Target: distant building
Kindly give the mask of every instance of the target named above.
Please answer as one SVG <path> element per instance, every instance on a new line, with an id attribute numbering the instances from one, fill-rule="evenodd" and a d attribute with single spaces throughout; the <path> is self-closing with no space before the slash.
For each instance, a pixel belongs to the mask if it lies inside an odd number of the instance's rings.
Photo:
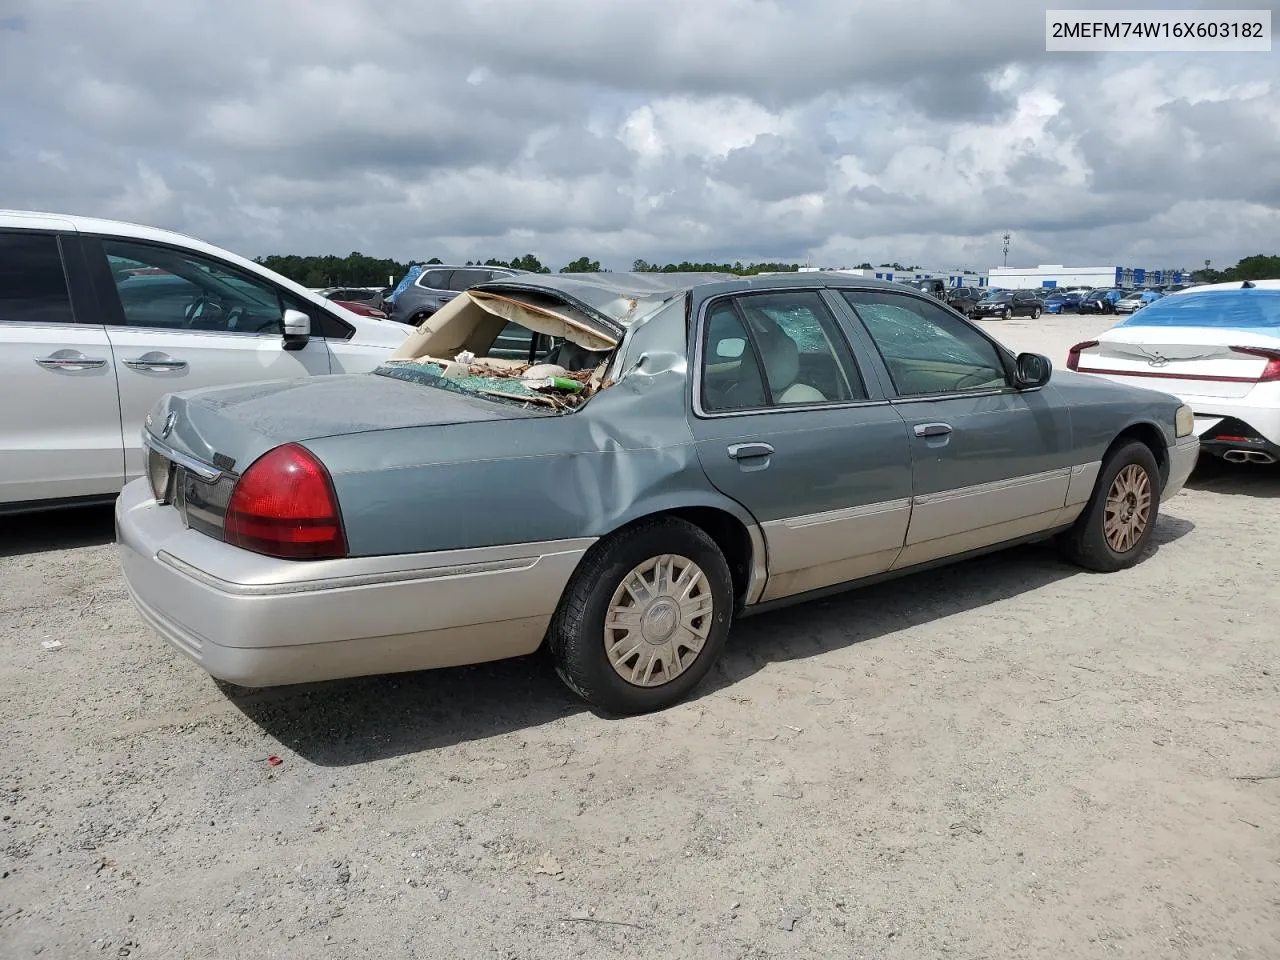
<path id="1" fill-rule="evenodd" d="M 835 272 L 862 277 L 901 282 L 915 280 L 941 278 L 950 287 L 970 286 L 977 287 L 987 287 L 989 278 L 984 274 L 964 271 L 960 269 L 942 270 L 932 270 L 923 268 L 907 269 L 898 269 L 890 267 L 862 268 L 831 268 L 801 267 L 800 272 Z"/>
<path id="2" fill-rule="evenodd" d="M 1024 268 L 994 267 L 989 271 L 990 286 L 999 289 L 1032 289 L 1042 287 L 1054 287 L 1125 288 L 1190 282 L 1190 272 L 1180 269 L 1154 269 L 1113 265 L 1082 267 L 1071 267 L 1060 265 L 1042 265 Z"/>

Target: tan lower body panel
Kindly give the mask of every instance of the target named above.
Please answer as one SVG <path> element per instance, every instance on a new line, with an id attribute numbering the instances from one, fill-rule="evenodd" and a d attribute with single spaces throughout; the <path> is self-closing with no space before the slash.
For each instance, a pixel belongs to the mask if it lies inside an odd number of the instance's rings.
<path id="1" fill-rule="evenodd" d="M 887 569 L 901 548 L 911 513 L 910 499 L 901 499 L 766 523 L 763 528 L 770 555 L 770 572 L 761 600 L 768 601 L 880 573 Z"/>

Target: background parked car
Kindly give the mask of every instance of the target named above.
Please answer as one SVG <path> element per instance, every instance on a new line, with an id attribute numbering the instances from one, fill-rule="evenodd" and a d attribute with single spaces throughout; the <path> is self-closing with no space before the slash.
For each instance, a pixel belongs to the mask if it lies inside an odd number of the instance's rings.
<path id="1" fill-rule="evenodd" d="M 737 614 L 1014 543 L 1055 536 L 1067 558 L 1089 569 L 1112 572 L 1138 563 L 1151 539 L 1161 502 L 1181 489 L 1198 453 L 1189 411 L 1174 397 L 1053 370 L 1043 355 L 1014 354 L 934 299 L 894 283 L 795 273 L 767 278 L 701 274 L 534 274 L 491 283 L 459 295 L 372 374 L 171 395 L 153 411 L 148 442 L 158 469 L 125 489 L 115 510 L 123 571 L 140 612 L 183 655 L 233 684 L 262 686 L 454 665 L 530 654 L 544 644 L 569 688 L 608 712 L 657 710 L 687 696 L 713 668 Z M 517 363 L 495 384 L 489 351 L 502 318 L 561 341 L 542 361 L 564 367 L 564 395 L 535 394 Z M 487 361 L 482 370 L 444 360 L 461 342 Z"/>
<path id="2" fill-rule="evenodd" d="M 1122 291 L 1115 289 L 1098 289 L 1090 292 L 1082 298 L 1077 309 L 1081 313 L 1107 314 L 1115 312 L 1115 303 L 1124 295 Z"/>
<path id="3" fill-rule="evenodd" d="M 459 293 L 480 283 L 516 276 L 524 272 L 510 268 L 465 266 L 430 265 L 422 268 L 415 268 L 406 275 L 390 298 L 390 319 L 415 326 L 445 305 Z"/>
<path id="4" fill-rule="evenodd" d="M 959 312 L 967 316 L 971 315 L 973 309 L 986 293 L 984 289 L 973 287 L 953 287 L 946 292 L 946 302 Z"/>
<path id="5" fill-rule="evenodd" d="M 1248 288 L 1238 283 L 1214 285 L 1161 297 L 1092 340 L 1077 344 L 1068 353 L 1067 365 L 1071 369 L 1124 383 L 1153 386 L 1178 396 L 1195 411 L 1195 429 L 1206 452 L 1236 462 L 1272 463 L 1280 459 L 1280 281 L 1260 281 Z"/>
<path id="6" fill-rule="evenodd" d="M 247 259 L 185 236 L 139 225 L 61 215 L 0 211 L 0 383 L 11 400 L 0 407 L 0 513 L 114 499 L 125 482 L 144 473 L 141 431 L 145 415 L 165 392 L 244 382 L 371 370 L 412 332 L 407 326 L 360 316 Z"/>
<path id="7" fill-rule="evenodd" d="M 974 306 L 972 316 L 979 318 L 999 318 L 1008 319 L 1015 316 L 1028 316 L 1037 319 L 1043 311 L 1043 304 L 1036 292 L 1031 290 L 1013 290 L 1011 291 L 997 291 L 989 294 Z"/>
<path id="8" fill-rule="evenodd" d="M 1074 291 L 1057 291 L 1048 295 L 1044 300 L 1043 305 L 1045 313 L 1056 314 L 1078 311 L 1082 296 Z"/>
<path id="9" fill-rule="evenodd" d="M 1115 302 L 1115 310 L 1116 314 L 1130 314 L 1135 312 L 1162 295 L 1153 291 L 1138 290 L 1130 292 Z"/>

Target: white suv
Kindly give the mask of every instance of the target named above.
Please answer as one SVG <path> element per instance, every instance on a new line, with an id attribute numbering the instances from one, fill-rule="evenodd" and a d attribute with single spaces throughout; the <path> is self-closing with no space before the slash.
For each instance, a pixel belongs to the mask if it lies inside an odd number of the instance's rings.
<path id="1" fill-rule="evenodd" d="M 0 210 L 0 513 L 113 500 L 122 486 L 145 470 L 140 434 L 146 414 L 165 393 L 238 383 L 372 370 L 413 331 L 403 324 L 359 316 L 244 258 L 180 234 L 133 224 L 60 215 Z"/>

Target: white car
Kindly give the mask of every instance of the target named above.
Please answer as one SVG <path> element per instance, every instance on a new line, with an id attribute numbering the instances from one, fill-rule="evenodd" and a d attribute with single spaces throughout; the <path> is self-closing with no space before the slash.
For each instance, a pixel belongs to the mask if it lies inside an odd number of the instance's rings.
<path id="1" fill-rule="evenodd" d="M 1195 413 L 1195 432 L 1201 439 L 1201 450 L 1233 462 L 1273 463 L 1280 459 L 1280 280 L 1206 285 L 1178 291 L 1153 302 L 1093 340 L 1074 345 L 1067 356 L 1067 368 L 1121 382 L 1163 390 L 1181 398 Z"/>
<path id="2" fill-rule="evenodd" d="M 144 226 L 72 216 L 0 210 L 0 514 L 113 500 L 125 483 L 145 472 L 141 433 L 146 414 L 165 393 L 246 382 L 372 370 L 402 344 L 412 327 L 360 316 L 245 258 L 185 236 Z"/>

